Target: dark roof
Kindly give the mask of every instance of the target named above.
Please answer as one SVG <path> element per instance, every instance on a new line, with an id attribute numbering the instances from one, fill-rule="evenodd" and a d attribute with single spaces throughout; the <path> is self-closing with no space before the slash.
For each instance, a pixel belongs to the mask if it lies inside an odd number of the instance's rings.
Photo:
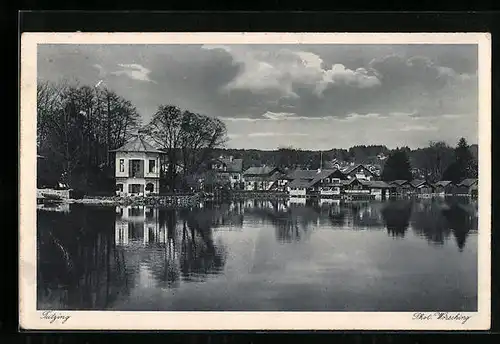
<path id="1" fill-rule="evenodd" d="M 316 171 L 316 174 L 313 180 L 313 183 L 316 183 L 321 180 L 328 177 L 332 174 L 338 170 L 336 169 L 324 169 L 319 171 Z"/>
<path id="2" fill-rule="evenodd" d="M 312 180 L 316 178 L 319 174 L 320 172 L 317 170 L 305 170 L 297 169 L 288 174 L 287 177 L 288 178 L 293 180 L 298 179 L 305 179 Z"/>
<path id="3" fill-rule="evenodd" d="M 410 183 L 412 186 L 417 187 L 421 185 L 426 183 L 426 181 L 424 180 L 414 179 L 416 180 L 412 180 Z"/>
<path id="4" fill-rule="evenodd" d="M 391 185 L 383 181 L 368 181 L 360 180 L 361 184 L 362 184 L 369 187 L 376 188 L 390 188 L 391 186 Z"/>
<path id="5" fill-rule="evenodd" d="M 435 183 L 435 186 L 442 186 L 444 187 L 450 185 L 448 184 L 452 184 L 452 181 L 439 181 Z"/>
<path id="6" fill-rule="evenodd" d="M 349 174 L 355 170 L 360 167 L 362 167 L 366 170 L 373 175 L 375 174 L 367 168 L 367 167 L 362 164 L 358 164 L 354 166 L 348 168 L 343 171 L 342 171 L 345 175 Z"/>
<path id="7" fill-rule="evenodd" d="M 313 181 L 309 180 L 301 179 L 294 179 L 296 180 L 292 180 L 288 185 L 289 187 L 294 188 L 306 188 L 311 186 L 314 184 Z"/>
<path id="8" fill-rule="evenodd" d="M 391 181 L 390 184 L 395 184 L 399 186 L 401 186 L 407 183 L 410 183 L 406 180 L 393 180 L 395 181 Z"/>
<path id="9" fill-rule="evenodd" d="M 224 158 L 220 159 L 215 159 L 225 164 L 227 168 L 227 172 L 242 172 L 243 166 L 243 159 L 237 159 Z"/>
<path id="10" fill-rule="evenodd" d="M 146 142 L 142 136 L 138 135 L 136 135 L 126 143 L 122 146 L 117 149 L 113 150 L 110 150 L 110 152 L 143 152 L 160 153 L 164 153 L 164 152 L 158 149 L 157 149 L 147 142 Z"/>
<path id="11" fill-rule="evenodd" d="M 465 186 L 468 187 L 472 186 L 478 182 L 478 179 L 472 178 L 469 178 L 465 179 L 457 185 L 461 186 Z"/>
<path id="12" fill-rule="evenodd" d="M 268 166 L 264 166 L 260 167 L 251 167 L 247 169 L 244 173 L 244 175 L 267 175 L 271 173 L 275 168 L 276 167 Z"/>

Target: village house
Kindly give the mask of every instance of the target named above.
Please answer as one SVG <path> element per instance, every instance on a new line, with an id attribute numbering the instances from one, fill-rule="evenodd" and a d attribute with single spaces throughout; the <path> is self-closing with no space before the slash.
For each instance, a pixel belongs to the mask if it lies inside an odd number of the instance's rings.
<path id="1" fill-rule="evenodd" d="M 347 168 L 341 172 L 346 176 L 348 180 L 354 179 L 363 180 L 376 180 L 377 176 L 368 168 L 362 164 L 357 164 L 357 165 Z"/>
<path id="2" fill-rule="evenodd" d="M 304 200 L 307 196 L 307 190 L 311 187 L 313 183 L 312 180 L 302 179 L 295 179 L 288 183 L 287 188 L 290 197 L 293 198 L 304 198 Z"/>
<path id="3" fill-rule="evenodd" d="M 284 174 L 279 168 L 271 166 L 264 166 L 260 167 L 250 167 L 243 173 L 244 189 L 248 191 L 266 191 L 270 190 L 274 188 L 284 187 L 288 180 L 283 178 Z"/>
<path id="4" fill-rule="evenodd" d="M 322 199 L 327 198 L 336 198 L 340 197 L 342 189 L 342 180 L 346 180 L 346 176 L 338 169 L 326 169 L 324 170 L 320 170 L 319 172 L 313 180 L 313 187 L 316 194 Z"/>
<path id="5" fill-rule="evenodd" d="M 237 189 L 243 180 L 242 176 L 243 164 L 243 159 L 234 159 L 233 156 L 225 157 L 221 157 L 211 160 L 208 164 L 209 170 L 214 171 L 223 179 L 227 180 L 231 186 L 232 189 Z"/>
<path id="6" fill-rule="evenodd" d="M 165 153 L 155 148 L 150 144 L 139 134 L 135 136 L 120 148 L 109 151 L 115 153 L 115 169 L 116 191 L 117 195 L 145 195 L 159 192 L 160 169 L 161 155 Z"/>
<path id="7" fill-rule="evenodd" d="M 318 173 L 318 170 L 307 170 L 297 169 L 289 173 L 285 178 L 290 181 L 287 186 L 287 190 L 290 196 L 290 197 L 294 197 L 303 198 L 307 197 L 308 189 L 310 194 L 312 190 L 313 182 Z"/>
<path id="8" fill-rule="evenodd" d="M 290 180 L 290 182 L 287 189 L 291 197 L 297 197 L 318 196 L 322 198 L 332 198 L 339 197 L 341 193 L 341 181 L 347 178 L 337 169 L 301 170 L 297 169 L 285 177 Z"/>
<path id="9" fill-rule="evenodd" d="M 366 184 L 367 180 L 361 180 L 356 178 L 352 178 L 347 180 L 342 181 L 343 190 L 342 191 L 346 198 L 350 199 L 361 198 L 371 198 L 371 190 L 370 186 Z"/>

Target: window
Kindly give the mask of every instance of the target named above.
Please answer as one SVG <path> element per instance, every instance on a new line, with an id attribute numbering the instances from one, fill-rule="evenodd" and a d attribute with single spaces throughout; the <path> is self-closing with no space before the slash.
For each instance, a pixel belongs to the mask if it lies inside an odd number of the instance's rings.
<path id="1" fill-rule="evenodd" d="M 119 170 L 120 172 L 124 172 L 124 159 L 120 159 L 119 162 Z"/>
<path id="2" fill-rule="evenodd" d="M 155 173 L 155 165 L 156 161 L 154 160 L 149 160 L 149 173 Z"/>
<path id="3" fill-rule="evenodd" d="M 123 184 L 119 183 L 121 184 L 117 184 L 116 187 L 116 191 L 123 192 Z"/>

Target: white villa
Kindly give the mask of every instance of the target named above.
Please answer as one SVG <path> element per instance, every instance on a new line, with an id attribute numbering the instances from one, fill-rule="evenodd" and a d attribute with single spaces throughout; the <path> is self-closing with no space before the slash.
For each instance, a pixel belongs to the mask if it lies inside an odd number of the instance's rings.
<path id="1" fill-rule="evenodd" d="M 158 193 L 159 189 L 161 154 L 165 153 L 160 151 L 144 140 L 141 135 L 137 135 L 121 147 L 110 152 L 115 152 L 115 168 L 116 190 L 117 195 L 146 195 L 152 193 Z"/>

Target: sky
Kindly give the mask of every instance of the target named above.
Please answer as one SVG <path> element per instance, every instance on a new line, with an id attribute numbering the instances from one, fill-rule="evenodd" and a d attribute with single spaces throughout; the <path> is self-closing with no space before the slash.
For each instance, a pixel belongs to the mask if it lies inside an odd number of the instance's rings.
<path id="1" fill-rule="evenodd" d="M 471 145 L 478 142 L 478 53 L 476 45 L 364 45 L 357 44 L 289 45 L 188 45 L 184 44 L 132 45 L 91 45 L 59 44 L 55 45 L 39 45 L 37 63 L 38 81 L 68 81 L 90 86 L 107 87 L 133 103 L 141 115 L 143 123 L 147 123 L 161 104 L 171 104 L 190 111 L 220 118 L 226 124 L 228 132 L 227 148 L 245 148 L 271 150 L 281 146 L 290 146 L 301 149 L 323 150 L 361 145 L 381 144 L 392 148 L 406 146 L 413 148 L 426 146 L 431 141 L 442 140 L 454 146 L 460 137 L 465 137 Z"/>

